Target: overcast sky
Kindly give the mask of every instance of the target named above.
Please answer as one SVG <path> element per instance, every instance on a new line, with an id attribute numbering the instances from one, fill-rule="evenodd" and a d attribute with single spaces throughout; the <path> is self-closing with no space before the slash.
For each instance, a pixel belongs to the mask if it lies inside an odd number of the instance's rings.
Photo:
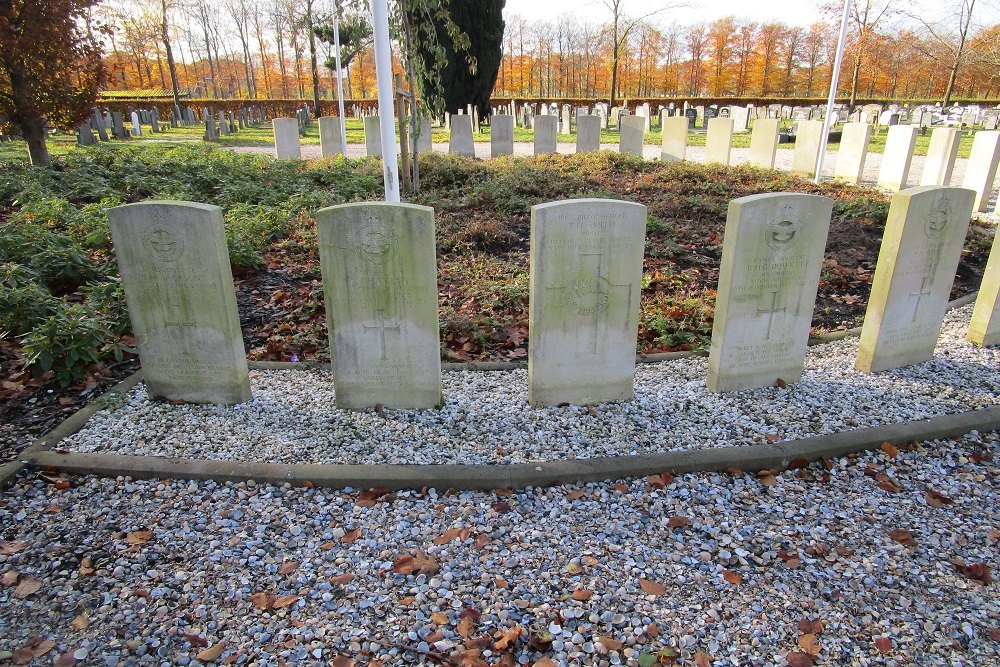
<path id="1" fill-rule="evenodd" d="M 820 18 L 816 0 L 803 0 L 760 2 L 749 0 L 687 0 L 688 7 L 664 11 L 653 18 L 657 23 L 667 24 L 675 20 L 682 24 L 710 21 L 729 15 L 761 21 L 776 20 L 792 25 L 807 26 Z M 530 20 L 555 21 L 561 16 L 572 16 L 584 22 L 603 23 L 610 19 L 611 13 L 601 0 L 505 0 L 504 17 L 519 15 Z M 625 13 L 630 16 L 642 15 L 666 3 L 647 0 L 624 0 Z"/>

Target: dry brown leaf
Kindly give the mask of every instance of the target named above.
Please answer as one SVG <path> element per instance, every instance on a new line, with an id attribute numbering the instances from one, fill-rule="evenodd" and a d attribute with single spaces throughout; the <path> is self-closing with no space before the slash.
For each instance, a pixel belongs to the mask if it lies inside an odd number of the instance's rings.
<path id="1" fill-rule="evenodd" d="M 431 619 L 433 622 L 439 625 L 445 625 L 449 623 L 449 617 L 447 613 L 443 612 L 436 612 L 432 614 Z"/>
<path id="2" fill-rule="evenodd" d="M 356 576 L 352 573 L 345 573 L 331 578 L 330 582 L 335 585 L 345 585 L 351 582 Z"/>
<path id="3" fill-rule="evenodd" d="M 804 651 L 813 655 L 818 655 L 822 649 L 820 644 L 817 639 L 815 634 L 810 633 L 801 635 L 798 639 L 798 646 Z"/>
<path id="4" fill-rule="evenodd" d="M 657 624 L 654 622 L 648 625 L 645 629 L 645 634 L 651 638 L 657 638 L 659 635 L 659 629 Z"/>
<path id="5" fill-rule="evenodd" d="M 71 627 L 77 630 L 84 630 L 89 626 L 90 622 L 89 616 L 85 612 L 75 617 L 71 622 Z"/>
<path id="6" fill-rule="evenodd" d="M 728 583 L 733 584 L 740 584 L 742 581 L 742 576 L 738 573 L 734 571 L 730 570 L 723 570 L 723 577 Z"/>
<path id="7" fill-rule="evenodd" d="M 461 637 L 468 639 L 471 635 L 474 629 L 475 623 L 475 617 L 468 615 L 459 619 L 456 630 Z"/>
<path id="8" fill-rule="evenodd" d="M 612 485 L 612 487 L 622 493 L 629 493 L 629 487 L 622 483 L 617 483 Z"/>
<path id="9" fill-rule="evenodd" d="M 695 665 L 698 667 L 711 667 L 712 658 L 707 654 L 703 652 L 699 652 L 695 654 Z"/>
<path id="10" fill-rule="evenodd" d="M 191 647 L 204 648 L 209 645 L 209 641 L 199 635 L 190 633 L 184 635 L 184 638 L 193 646 Z"/>
<path id="11" fill-rule="evenodd" d="M 153 531 L 144 530 L 146 531 L 135 531 L 127 534 L 126 541 L 129 545 L 140 546 L 148 544 L 154 535 Z"/>
<path id="12" fill-rule="evenodd" d="M 893 646 L 893 642 L 891 638 L 887 637 L 880 637 L 874 639 L 874 644 L 876 648 L 880 653 L 884 654 L 888 653 L 892 650 Z"/>
<path id="13" fill-rule="evenodd" d="M 301 598 L 297 595 L 287 595 L 275 599 L 272 604 L 272 608 L 276 609 L 280 609 L 293 604 L 297 602 Z"/>
<path id="14" fill-rule="evenodd" d="M 279 575 L 285 575 L 289 574 L 293 572 L 299 567 L 300 563 L 299 561 L 289 561 L 284 563 L 279 567 L 278 572 Z"/>
<path id="15" fill-rule="evenodd" d="M 491 506 L 497 513 L 502 514 L 508 513 L 512 510 L 511 506 L 508 502 L 504 501 L 500 501 L 492 504 Z"/>
<path id="16" fill-rule="evenodd" d="M 77 660 L 74 655 L 75 651 L 69 651 L 59 656 L 59 657 L 54 664 L 54 667 L 73 667 L 77 664 Z"/>
<path id="17" fill-rule="evenodd" d="M 494 649 L 498 651 L 504 651 L 513 645 L 521 635 L 524 632 L 522 626 L 518 625 L 505 631 L 501 631 L 497 639 L 494 643 Z"/>
<path id="18" fill-rule="evenodd" d="M 954 503 L 954 500 L 933 489 L 927 489 L 925 492 L 925 499 L 928 505 L 932 507 L 939 508 L 945 505 L 949 505 Z"/>
<path id="19" fill-rule="evenodd" d="M 509 585 L 507 581 L 501 578 L 495 578 L 494 583 L 495 587 L 499 589 L 509 589 Z"/>
<path id="20" fill-rule="evenodd" d="M 770 474 L 764 474 L 757 477 L 759 483 L 766 487 L 773 487 L 776 483 L 776 477 Z"/>
<path id="21" fill-rule="evenodd" d="M 440 545 L 446 544 L 459 537 L 460 529 L 454 528 L 446 531 L 434 539 L 433 544 Z"/>
<path id="22" fill-rule="evenodd" d="M 800 634 L 817 634 L 821 633 L 824 627 L 822 620 L 816 619 L 817 620 L 803 619 L 798 623 L 798 630 Z"/>
<path id="23" fill-rule="evenodd" d="M 787 667 L 813 667 L 815 660 L 810 654 L 802 652 L 793 652 L 786 655 L 786 663 Z"/>
<path id="24" fill-rule="evenodd" d="M 787 382 L 783 379 L 779 377 L 779 378 L 776 379 L 775 384 L 777 387 L 783 389 L 787 387 Z"/>
<path id="25" fill-rule="evenodd" d="M 572 592 L 572 599 L 579 601 L 585 601 L 590 599 L 593 594 L 592 590 L 582 588 L 578 588 Z"/>
<path id="26" fill-rule="evenodd" d="M 353 667 L 356 663 L 354 659 L 347 656 L 341 655 L 336 655 L 331 662 L 331 667 Z"/>
<path id="27" fill-rule="evenodd" d="M 1000 628 L 991 628 L 988 634 L 991 640 L 995 642 L 1000 642 Z"/>
<path id="28" fill-rule="evenodd" d="M 273 594 L 266 592 L 259 592 L 251 595 L 249 599 L 252 605 L 258 609 L 263 611 L 267 611 L 272 607 L 275 597 Z"/>
<path id="29" fill-rule="evenodd" d="M 958 569 L 963 575 L 971 580 L 984 585 L 988 585 L 992 583 L 991 570 L 987 564 L 983 563 L 973 563 L 969 564 L 958 565 Z"/>
<path id="30" fill-rule="evenodd" d="M 8 587 L 12 586 L 16 584 L 20 575 L 17 571 L 10 570 L 4 573 L 0 578 L 0 582 L 3 586 Z"/>
<path id="31" fill-rule="evenodd" d="M 14 596 L 20 598 L 24 598 L 29 596 L 41 589 L 43 582 L 36 578 L 30 576 L 26 576 L 19 581 L 13 593 Z"/>
<path id="32" fill-rule="evenodd" d="M 665 586 L 657 582 L 641 578 L 639 582 L 642 589 L 647 594 L 655 596 L 663 595 L 666 591 Z"/>
<path id="33" fill-rule="evenodd" d="M 28 542 L 20 540 L 10 541 L 0 540 L 0 555 L 12 555 L 24 550 L 29 546 Z"/>
<path id="34" fill-rule="evenodd" d="M 881 450 L 892 459 L 898 458 L 899 453 L 899 449 L 891 443 L 885 441 L 881 446 Z"/>
<path id="35" fill-rule="evenodd" d="M 493 492 L 498 496 L 505 497 L 511 497 L 515 491 L 510 487 L 503 488 L 497 489 Z"/>
<path id="36" fill-rule="evenodd" d="M 624 642 L 615 639 L 610 637 L 602 636 L 597 639 L 604 647 L 610 651 L 618 651 L 624 646 Z"/>
<path id="37" fill-rule="evenodd" d="M 361 529 L 356 529 L 346 533 L 341 539 L 341 543 L 352 543 L 356 541 L 361 535 Z"/>
<path id="38" fill-rule="evenodd" d="M 225 648 L 225 642 L 220 642 L 210 647 L 203 650 L 197 654 L 197 659 L 201 661 L 210 662 L 217 660 L 222 654 Z"/>
<path id="39" fill-rule="evenodd" d="M 575 490 L 567 493 L 566 498 L 572 501 L 580 499 L 586 497 L 586 492 L 579 490 Z"/>
<path id="40" fill-rule="evenodd" d="M 675 528 L 687 527 L 689 524 L 689 518 L 685 516 L 673 516 L 668 520 L 667 527 L 672 529 Z"/>
<path id="41" fill-rule="evenodd" d="M 96 572 L 96 567 L 92 558 L 88 556 L 81 559 L 79 571 L 81 576 L 93 576 Z"/>
<path id="42" fill-rule="evenodd" d="M 475 540 L 475 547 L 481 550 L 486 548 L 486 546 L 489 545 L 490 541 L 489 537 L 485 534 L 478 534 Z"/>
<path id="43" fill-rule="evenodd" d="M 544 656 L 533 663 L 532 667 L 556 667 L 556 663 L 550 658 L 546 656 Z"/>
<path id="44" fill-rule="evenodd" d="M 908 530 L 902 528 L 891 530 L 888 534 L 891 539 L 900 544 L 907 547 L 915 547 L 917 544 L 912 533 Z"/>

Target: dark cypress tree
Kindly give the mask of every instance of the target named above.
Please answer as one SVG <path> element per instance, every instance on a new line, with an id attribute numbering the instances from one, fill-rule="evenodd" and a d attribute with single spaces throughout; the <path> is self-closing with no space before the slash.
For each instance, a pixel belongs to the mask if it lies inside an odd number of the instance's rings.
<path id="1" fill-rule="evenodd" d="M 446 111 L 454 113 L 470 104 L 477 108 L 481 119 L 488 117 L 491 111 L 489 102 L 500 67 L 504 26 L 502 11 L 506 0 L 451 0 L 442 4 L 452 22 L 451 26 L 437 13 L 415 11 L 413 6 L 421 3 L 410 4 L 409 17 L 418 34 L 415 58 L 421 60 L 425 70 L 431 71 L 440 60 L 434 52 L 437 47 L 444 51 L 445 61 L 440 69 L 440 82 Z M 432 80 L 423 79 L 423 94 L 426 99 L 434 98 L 437 91 Z M 430 40 L 419 38 L 430 16 L 437 40 Z M 467 48 L 456 47 L 455 33 L 455 27 L 468 37 Z"/>

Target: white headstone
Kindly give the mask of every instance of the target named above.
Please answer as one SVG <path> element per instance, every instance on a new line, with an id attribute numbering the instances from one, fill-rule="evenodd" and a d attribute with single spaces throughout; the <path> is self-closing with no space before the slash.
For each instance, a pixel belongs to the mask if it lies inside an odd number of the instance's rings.
<path id="1" fill-rule="evenodd" d="M 990 255 L 985 268 L 983 278 L 973 311 L 967 335 L 969 341 L 980 346 L 992 346 L 1000 344 L 1000 234 L 995 234 Z"/>
<path id="2" fill-rule="evenodd" d="M 342 133 L 341 128 L 340 118 L 335 116 L 323 116 L 318 119 L 321 153 L 321 157 L 332 157 L 346 154 L 346 148 L 345 139 Z"/>
<path id="3" fill-rule="evenodd" d="M 848 123 L 843 126 L 841 140 L 834 173 L 834 178 L 840 179 L 852 184 L 860 184 L 864 171 L 864 167 L 871 135 L 871 126 L 865 123 Z"/>
<path id="4" fill-rule="evenodd" d="M 473 139 L 473 120 L 472 115 L 462 115 L 452 118 L 451 129 L 449 139 L 449 153 L 469 157 L 475 157 L 475 147 Z"/>
<path id="5" fill-rule="evenodd" d="M 301 151 L 299 129 L 299 123 L 297 118 L 275 118 L 272 122 L 275 145 L 275 157 L 279 159 L 301 159 Z"/>
<path id="6" fill-rule="evenodd" d="M 933 130 L 920 182 L 921 186 L 938 185 L 949 185 L 956 158 L 962 131 L 958 128 L 946 127 L 938 127 Z"/>
<path id="7" fill-rule="evenodd" d="M 139 115 L 136 111 L 132 111 L 130 116 L 132 125 L 132 136 L 141 136 L 142 133 Z"/>
<path id="8" fill-rule="evenodd" d="M 529 341 L 528 352 L 529 402 L 534 405 L 585 404 L 632 399 L 646 220 L 646 206 L 615 200 L 583 199 L 548 203 L 532 207 L 530 258 Z"/>
<path id="9" fill-rule="evenodd" d="M 919 363 L 932 358 L 954 280 L 970 219 L 975 192 L 966 189 L 934 186 L 919 186 L 895 194 L 892 199 L 861 334 L 855 367 L 860 371 L 873 372 Z"/>
<path id="10" fill-rule="evenodd" d="M 643 118 L 638 116 L 621 116 L 619 121 L 620 131 L 620 145 L 619 149 L 621 153 L 626 154 L 643 157 L 644 153 L 643 149 L 644 145 L 644 130 L 645 124 Z"/>
<path id="11" fill-rule="evenodd" d="M 601 117 L 598 115 L 579 115 L 577 118 L 577 142 L 576 153 L 597 151 L 600 150 L 601 127 Z"/>
<path id="12" fill-rule="evenodd" d="M 747 163 L 770 169 L 774 168 L 779 133 L 780 119 L 776 118 L 758 118 L 754 122 L 752 129 L 750 145 Z"/>
<path id="13" fill-rule="evenodd" d="M 801 377 L 833 204 L 831 199 L 815 195 L 791 193 L 770 193 L 739 198 L 730 202 L 724 239 L 708 368 L 707 386 L 711 391 L 724 392 L 773 385 L 780 379 L 788 383 L 797 382 Z"/>
<path id="14" fill-rule="evenodd" d="M 370 157 L 382 157 L 382 145 L 380 121 L 380 116 L 375 116 L 364 116 L 364 124 L 366 151 L 366 155 Z"/>
<path id="15" fill-rule="evenodd" d="M 318 210 L 316 215 L 336 401 L 340 408 L 361 409 L 377 407 L 422 409 L 442 404 L 434 220 L 433 208 L 418 205 L 368 202 L 340 205 Z"/>
<path id="16" fill-rule="evenodd" d="M 748 107 L 740 106 L 732 106 L 730 109 L 730 118 L 733 120 L 734 126 L 733 128 L 734 132 L 746 132 L 749 126 L 750 110 Z"/>
<path id="17" fill-rule="evenodd" d="M 881 187 L 894 191 L 898 191 L 906 186 L 915 143 L 919 128 L 914 126 L 896 125 L 888 128 L 887 136 L 877 183 Z"/>
<path id="18" fill-rule="evenodd" d="M 815 176 L 815 169 L 821 144 L 824 122 L 817 120 L 799 120 L 796 134 L 791 169 L 791 173 L 807 177 Z"/>
<path id="19" fill-rule="evenodd" d="M 543 115 L 535 118 L 534 133 L 534 154 L 537 155 L 557 152 L 557 117 L 550 115 Z"/>
<path id="20" fill-rule="evenodd" d="M 238 313 L 221 208 L 205 204 L 170 201 L 148 201 L 108 209 L 108 218 L 131 321 L 138 344 L 144 382 L 150 397 L 199 403 L 237 404 L 250 398 L 249 376 Z"/>
<path id="21" fill-rule="evenodd" d="M 719 163 L 728 165 L 730 159 L 733 128 L 733 120 L 729 118 L 717 117 L 709 120 L 706 138 L 705 157 L 705 163 Z"/>
<path id="22" fill-rule="evenodd" d="M 1000 131 L 978 131 L 974 137 L 970 155 L 967 161 L 962 187 L 974 190 L 976 194 L 974 210 L 981 212 L 986 212 L 991 198 L 996 175 L 1000 161 Z"/>
<path id="23" fill-rule="evenodd" d="M 514 131 L 514 117 L 506 114 L 496 114 L 491 117 L 491 157 L 496 157 L 502 155 L 513 155 Z"/>
<path id="24" fill-rule="evenodd" d="M 433 150 L 432 133 L 432 128 L 430 118 L 426 116 L 419 116 L 417 121 L 419 128 L 419 133 L 417 136 L 417 150 L 421 153 L 429 153 Z"/>
<path id="25" fill-rule="evenodd" d="M 683 161 L 686 156 L 686 152 L 689 126 L 687 117 L 681 116 L 662 116 L 662 136 L 661 161 Z"/>

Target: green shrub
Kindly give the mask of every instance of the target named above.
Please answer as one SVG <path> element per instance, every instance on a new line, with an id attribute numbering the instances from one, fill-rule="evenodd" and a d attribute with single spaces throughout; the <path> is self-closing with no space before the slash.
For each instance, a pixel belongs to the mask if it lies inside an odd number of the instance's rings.
<path id="1" fill-rule="evenodd" d="M 87 300 L 87 305 L 97 316 L 104 327 L 112 333 L 118 335 L 131 330 L 131 325 L 124 290 L 119 278 L 115 276 L 99 282 L 91 282 L 81 287 L 79 291 Z"/>
<path id="2" fill-rule="evenodd" d="M 38 284 L 38 275 L 28 267 L 12 263 L 2 263 L 0 267 L 0 332 L 19 336 L 29 331 L 46 318 L 54 313 L 60 301 L 52 296 L 44 286 Z"/>
<path id="3" fill-rule="evenodd" d="M 30 267 L 53 292 L 68 291 L 85 282 L 97 277 L 98 269 L 87 253 L 75 244 L 68 236 L 54 232 L 38 222 L 12 222 L 0 226 L 0 262 L 13 262 Z"/>
<path id="4" fill-rule="evenodd" d="M 21 351 L 24 356 L 24 367 L 30 370 L 34 377 L 40 377 L 50 370 L 59 385 L 65 387 L 84 378 L 88 365 L 100 361 L 101 350 L 109 333 L 94 312 L 82 305 L 62 303 L 54 313 L 20 338 Z"/>

